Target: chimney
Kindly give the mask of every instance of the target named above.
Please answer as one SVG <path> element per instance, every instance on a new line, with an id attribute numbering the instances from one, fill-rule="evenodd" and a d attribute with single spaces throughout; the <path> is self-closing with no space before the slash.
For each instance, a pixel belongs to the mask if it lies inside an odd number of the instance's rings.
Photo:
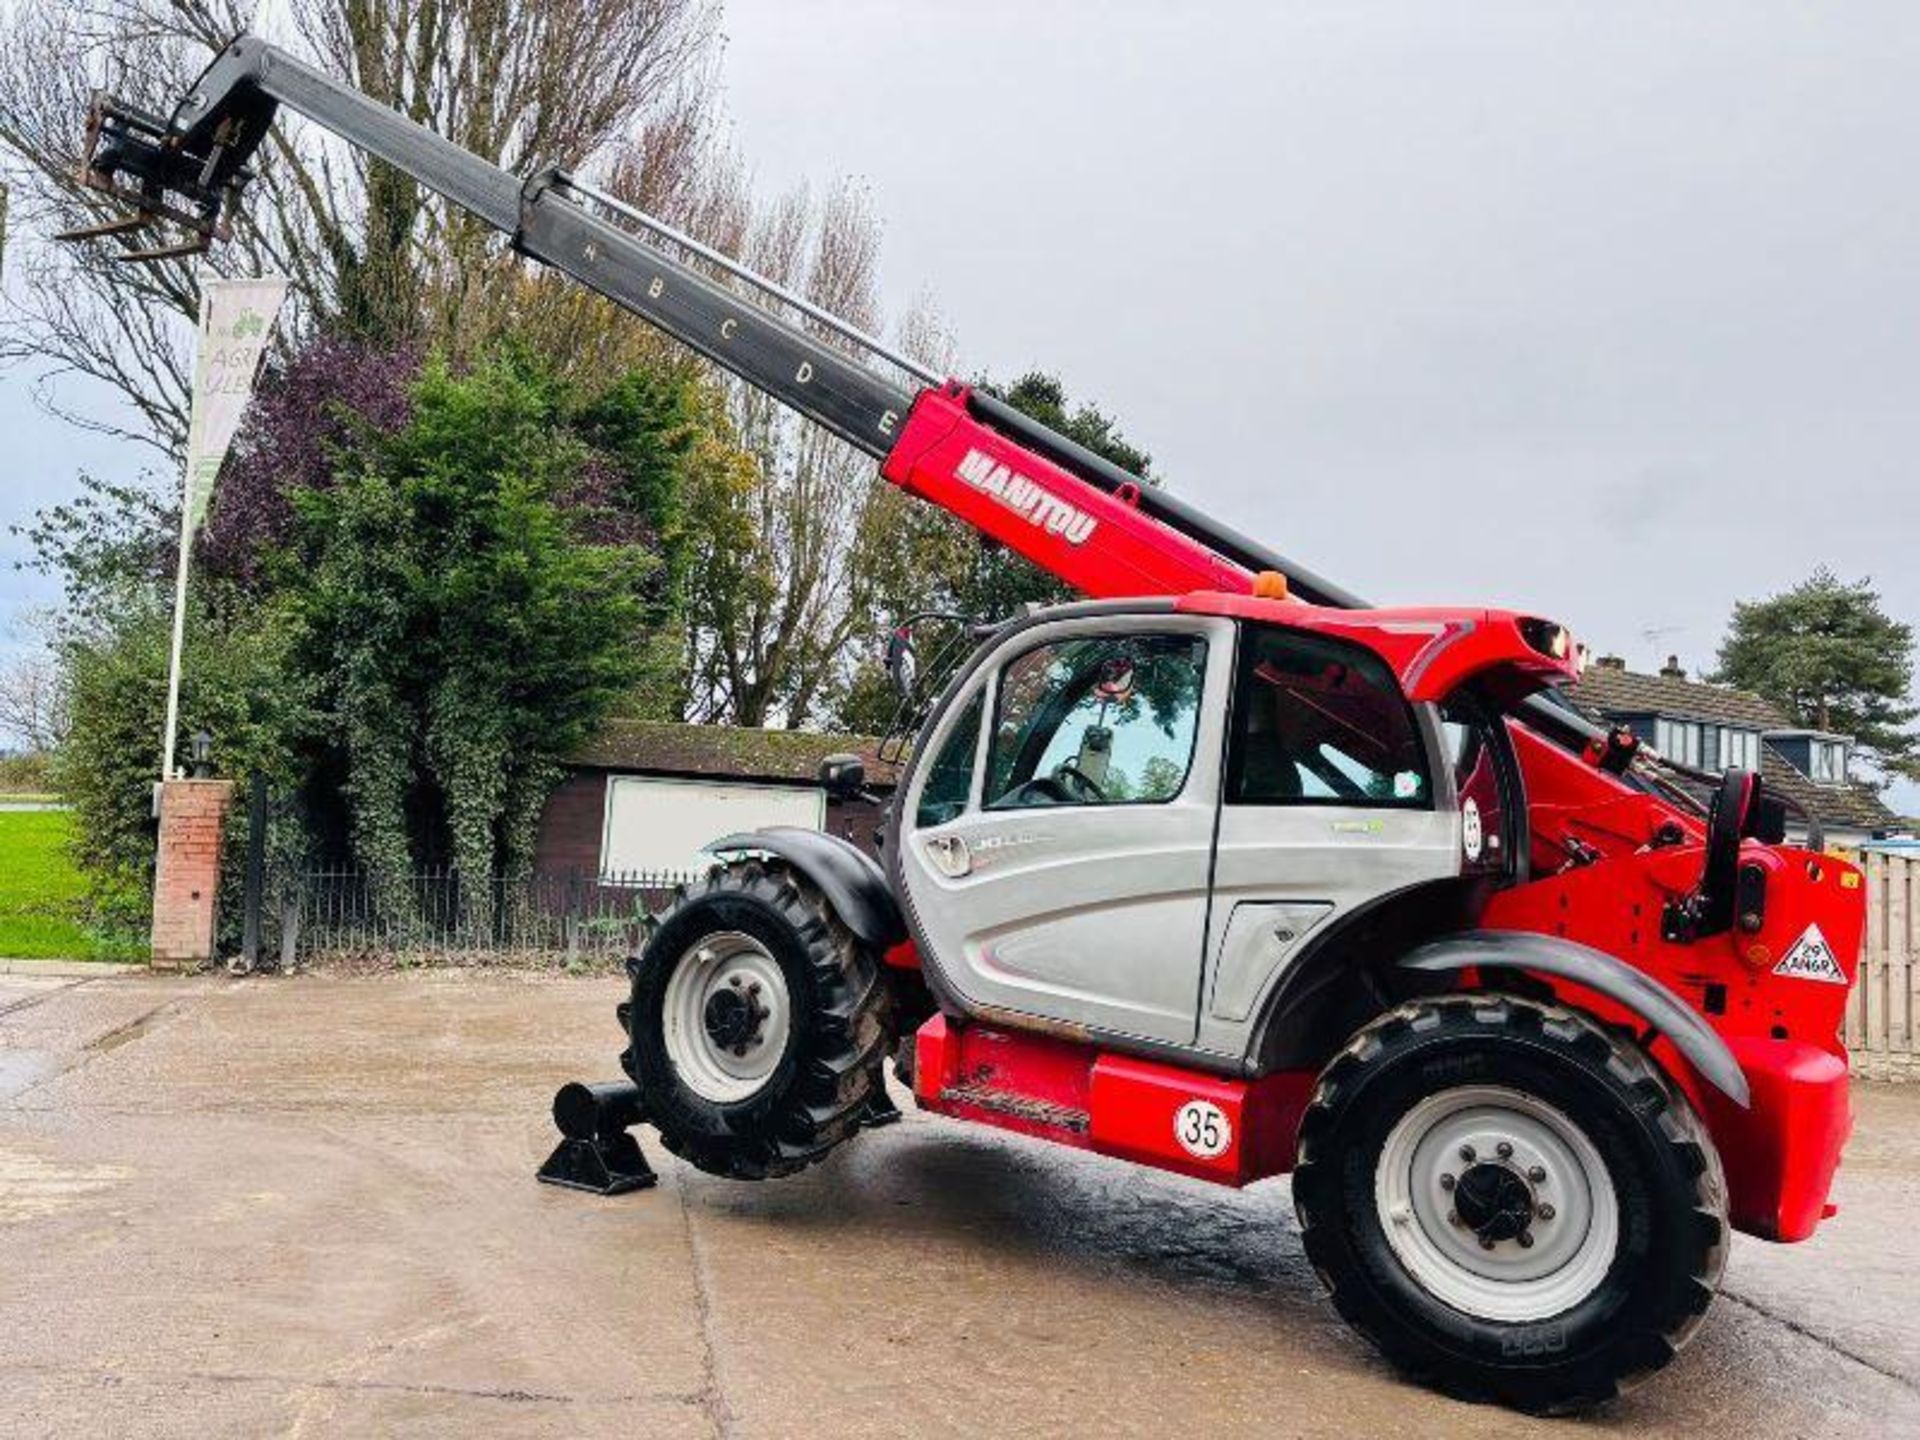
<path id="1" fill-rule="evenodd" d="M 1615 655 L 1602 655 L 1594 661 L 1596 668 L 1618 671 L 1625 671 L 1626 667 L 1623 657 Z"/>
<path id="2" fill-rule="evenodd" d="M 1676 655 L 1670 654 L 1665 665 L 1659 673 L 1662 677 L 1677 680 L 1682 680 L 1686 679 L 1686 673 L 1679 663 Z"/>

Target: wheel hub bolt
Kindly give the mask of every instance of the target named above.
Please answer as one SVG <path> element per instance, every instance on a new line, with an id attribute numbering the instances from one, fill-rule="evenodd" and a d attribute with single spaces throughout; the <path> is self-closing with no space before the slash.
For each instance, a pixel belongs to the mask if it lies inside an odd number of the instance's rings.
<path id="1" fill-rule="evenodd" d="M 1494 1248 L 1495 1242 L 1491 1237 L 1482 1235 L 1479 1240 L 1479 1244 L 1483 1250 L 1491 1251 Z"/>
<path id="2" fill-rule="evenodd" d="M 1534 1239 L 1528 1231 L 1522 1231 L 1515 1237 L 1521 1248 L 1531 1248 L 1534 1243 Z"/>
<path id="3" fill-rule="evenodd" d="M 1551 1221 L 1555 1215 L 1555 1210 L 1553 1205 L 1549 1203 L 1542 1203 L 1537 1208 L 1536 1214 L 1541 1221 Z"/>
<path id="4" fill-rule="evenodd" d="M 1457 1227 L 1462 1223 L 1457 1211 L 1449 1211 L 1447 1217 L 1448 1223 Z"/>
<path id="5" fill-rule="evenodd" d="M 1477 1159 L 1477 1153 L 1473 1145 L 1463 1145 L 1459 1152 L 1460 1159 L 1467 1164 L 1471 1164 Z"/>
<path id="6" fill-rule="evenodd" d="M 1455 1187 L 1456 1181 L 1454 1176 L 1450 1173 L 1443 1173 L 1439 1179 L 1439 1184 L 1443 1190 L 1450 1191 Z"/>
<path id="7" fill-rule="evenodd" d="M 1528 1179 L 1536 1184 L 1546 1180 L 1546 1172 L 1543 1166 L 1533 1165 L 1527 1172 Z"/>
<path id="8" fill-rule="evenodd" d="M 1496 1146 L 1496 1155 L 1503 1160 L 1511 1157 L 1513 1153 L 1513 1147 L 1509 1142 L 1501 1141 Z"/>

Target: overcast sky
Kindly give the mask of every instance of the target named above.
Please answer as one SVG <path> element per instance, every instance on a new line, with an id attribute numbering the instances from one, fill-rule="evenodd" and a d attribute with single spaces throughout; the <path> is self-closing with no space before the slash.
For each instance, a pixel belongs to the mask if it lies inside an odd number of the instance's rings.
<path id="1" fill-rule="evenodd" d="M 1187 4 L 1094 0 L 938 5 L 892 0 L 727 0 L 724 77 L 737 140 L 765 189 L 859 177 L 886 225 L 884 280 L 896 311 L 928 292 L 955 334 L 968 372 L 1048 368 L 1114 415 L 1179 493 L 1364 595 L 1387 602 L 1496 602 L 1563 617 L 1590 643 L 1648 669 L 1672 651 L 1693 671 L 1708 664 L 1733 602 L 1790 585 L 1824 562 L 1845 577 L 1872 576 L 1896 616 L 1920 620 L 1920 183 L 1920 4 L 1462 2 Z M 0 427 L 21 438 L 0 506 L 11 519 L 68 485 L 77 450 L 71 432 L 29 413 L 18 373 L 0 377 Z"/>

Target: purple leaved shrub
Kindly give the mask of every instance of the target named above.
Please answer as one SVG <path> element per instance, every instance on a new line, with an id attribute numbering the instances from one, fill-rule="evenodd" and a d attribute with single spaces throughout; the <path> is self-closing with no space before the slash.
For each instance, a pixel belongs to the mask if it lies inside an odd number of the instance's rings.
<path id="1" fill-rule="evenodd" d="M 346 339 L 322 337 L 303 348 L 282 369 L 263 377 L 222 475 L 198 547 L 205 568 L 251 589 L 268 554 L 288 537 L 294 493 L 331 487 L 337 466 L 363 434 L 395 435 L 410 419 L 412 390 L 423 361 L 414 348 L 378 349 Z"/>

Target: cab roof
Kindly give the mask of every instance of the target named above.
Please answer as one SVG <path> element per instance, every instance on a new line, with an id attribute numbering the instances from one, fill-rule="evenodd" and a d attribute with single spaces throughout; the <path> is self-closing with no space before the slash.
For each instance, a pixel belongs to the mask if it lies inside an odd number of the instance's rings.
<path id="1" fill-rule="evenodd" d="M 1278 625 L 1346 640 L 1373 652 L 1392 669 L 1409 700 L 1440 701 L 1470 680 L 1501 671 L 1530 688 L 1570 683 L 1580 676 L 1579 650 L 1569 631 L 1555 622 L 1509 610 L 1462 607 L 1398 607 L 1367 609 L 1335 609 L 1296 601 L 1225 592 L 1196 592 L 1179 598 L 1173 608 L 1182 613 L 1211 614 Z"/>

